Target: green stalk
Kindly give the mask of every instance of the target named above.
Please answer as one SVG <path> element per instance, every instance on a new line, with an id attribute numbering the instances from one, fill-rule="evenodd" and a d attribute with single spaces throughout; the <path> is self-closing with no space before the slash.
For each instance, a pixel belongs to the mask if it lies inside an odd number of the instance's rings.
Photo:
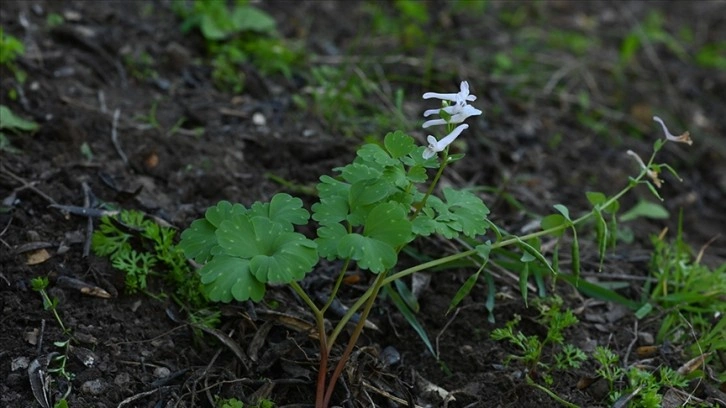
<path id="1" fill-rule="evenodd" d="M 366 321 L 384 281 L 387 273 L 383 272 L 377 276 L 373 286 L 371 287 L 372 291 L 358 322 L 355 327 L 348 342 L 347 346 L 330 378 L 323 403 L 324 408 L 328 406 L 337 381 L 341 374 L 364 327 Z M 364 295 L 370 293 L 369 289 Z"/>

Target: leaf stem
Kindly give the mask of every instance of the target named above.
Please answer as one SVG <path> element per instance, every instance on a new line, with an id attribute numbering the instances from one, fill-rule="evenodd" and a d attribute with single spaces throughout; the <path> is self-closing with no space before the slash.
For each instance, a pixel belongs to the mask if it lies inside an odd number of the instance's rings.
<path id="1" fill-rule="evenodd" d="M 361 298 L 370 292 L 364 309 L 349 339 L 346 349 L 339 360 L 333 373 L 330 378 L 323 403 L 324 406 L 328 406 L 337 381 L 341 374 L 361 334 L 368 316 L 371 310 L 388 272 L 382 272 L 377 277 L 371 289 L 364 294 Z"/>

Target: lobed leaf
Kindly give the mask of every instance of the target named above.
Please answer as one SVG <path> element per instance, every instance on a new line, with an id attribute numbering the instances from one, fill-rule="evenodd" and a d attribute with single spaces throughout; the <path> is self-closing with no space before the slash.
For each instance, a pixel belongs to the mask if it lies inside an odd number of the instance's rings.
<path id="1" fill-rule="evenodd" d="M 411 153 L 416 147 L 413 138 L 400 131 L 395 131 L 386 135 L 384 139 L 384 146 L 393 158 L 398 159 Z"/>
<path id="2" fill-rule="evenodd" d="M 212 257 L 214 248 L 218 246 L 216 235 L 215 236 L 216 227 L 205 219 L 197 219 L 181 234 L 181 240 L 177 247 L 182 250 L 185 256 L 192 259 L 201 264 L 205 263 Z"/>
<path id="3" fill-rule="evenodd" d="M 204 285 L 204 289 L 210 300 L 215 301 L 228 303 L 233 299 L 240 301 L 249 300 L 257 301 L 261 300 L 265 292 L 265 285 L 254 277 L 250 271 L 249 264 L 249 260 L 227 255 L 218 255 L 211 260 L 199 270 L 201 281 Z"/>

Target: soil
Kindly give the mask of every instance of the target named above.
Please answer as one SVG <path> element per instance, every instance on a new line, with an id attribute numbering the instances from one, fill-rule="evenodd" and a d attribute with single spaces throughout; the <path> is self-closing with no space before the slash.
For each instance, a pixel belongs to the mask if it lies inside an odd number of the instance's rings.
<path id="1" fill-rule="evenodd" d="M 6 33 L 22 39 L 27 51 L 18 61 L 28 80 L 19 85 L 7 68 L 2 69 L 2 104 L 41 125 L 35 134 L 9 136 L 18 153 L 0 152 L 0 407 L 38 407 L 26 367 L 44 363 L 65 337 L 29 280 L 49 276 L 49 294 L 58 299 L 58 312 L 76 339 L 68 368 L 74 375 L 69 407 L 208 407 L 217 396 L 251 402 L 264 396 L 280 406 L 313 406 L 317 370 L 315 341 L 289 320 L 311 322 L 302 302 L 286 287 L 271 287 L 263 303 L 226 304 L 217 331 L 197 338 L 171 300 L 124 292 L 124 277 L 104 259 L 84 252 L 89 218 L 65 212 L 52 205 L 84 206 L 84 184 L 98 201 L 140 210 L 182 229 L 221 199 L 248 205 L 282 191 L 297 192 L 275 181 L 271 174 L 299 186 L 313 186 L 318 177 L 351 160 L 367 129 L 345 138 L 313 111 L 294 104 L 294 97 L 310 90 L 305 75 L 264 76 L 251 63 L 240 67 L 247 80 L 242 94 L 217 90 L 202 37 L 197 33 L 182 34 L 170 2 L 3 1 L 0 22 Z M 698 45 L 726 40 L 726 2 L 488 2 L 484 13 L 465 12 L 446 2 L 429 3 L 430 18 L 423 36 L 437 41 L 408 44 L 403 36 L 376 34 L 370 2 L 263 2 L 258 5 L 275 17 L 281 35 L 309 50 L 307 66 L 339 64 L 350 56 L 361 74 L 381 82 L 382 95 L 370 96 L 380 105 L 397 88 L 404 89 L 403 113 L 413 119 L 429 107 L 419 97 L 424 91 L 451 91 L 466 78 L 486 114 L 473 121 L 468 138 L 458 148 L 467 151 L 443 182 L 459 186 L 497 186 L 481 194 L 498 224 L 516 233 L 559 203 L 587 211 L 586 191 L 617 192 L 638 169 L 625 152 L 628 148 L 645 156 L 662 130 L 649 119 L 655 114 L 664 118 L 675 134 L 688 129 L 696 143 L 691 147 L 668 143 L 660 158 L 679 171 L 682 182 L 665 173 L 662 193 L 669 220 L 639 219 L 624 225 L 635 237 L 609 253 L 599 277 L 597 248 L 592 244 L 581 247 L 586 278 L 625 281 L 621 294 L 639 300 L 652 246 L 649 239 L 667 228 L 672 239 L 682 209 L 684 240 L 696 250 L 705 247 L 703 263 L 716 267 L 726 260 L 726 141 L 726 71 L 696 65 L 692 57 Z M 473 270 L 436 271 L 420 299 L 419 319 L 441 355 L 438 362 L 388 300 L 380 299 L 370 319 L 379 329 L 365 331 L 333 400 L 337 406 L 372 406 L 523 407 L 559 406 L 550 396 L 526 384 L 521 367 L 503 362 L 516 349 L 490 338 L 491 331 L 520 314 L 525 334 L 543 334 L 533 307 L 527 308 L 519 295 L 518 273 L 493 269 L 498 293 L 493 324 L 488 321 L 485 284 L 481 281 L 455 312 L 445 314 L 453 296 Z M 562 282 L 555 289 L 581 321 L 565 340 L 587 351 L 604 344 L 632 363 L 631 349 L 659 331 L 661 314 L 639 321 L 623 307 L 586 298 Z M 662 29 L 674 38 L 688 29 L 693 38 L 681 56 L 658 41 L 646 40 L 620 78 L 615 75 L 623 39 L 657 10 L 663 21 Z M 591 363 L 578 370 L 555 371 L 551 391 L 578 406 L 607 406 L 606 391 L 576 386 L 595 369 Z M 576 56 L 558 49 L 531 49 L 530 66 L 521 68 L 518 41 L 540 37 L 557 30 L 577 30 L 593 42 Z M 59 284 L 71 277 L 110 292 L 108 300 Z M 148 53 L 155 75 L 139 75 L 127 61 Z M 678 367 L 690 358 L 679 344 L 661 363 Z M 453 251 L 443 240 L 427 242 L 429 256 L 442 256 Z M 364 281 L 345 287 L 340 299 L 346 304 L 364 288 Z M 621 202 L 625 210 L 650 194 L 644 187 Z M 410 119 L 408 132 L 423 143 L 426 134 Z M 47 19 L 54 12 L 64 17 L 64 24 L 49 29 Z M 307 279 L 325 279 L 327 265 L 320 265 Z M 239 344 L 250 360 L 242 363 L 229 343 Z M 588 128 L 581 119 L 582 112 L 599 113 Z M 68 385 L 60 381 L 49 394 L 52 401 Z M 395 14 L 393 3 L 377 3 L 385 13 Z M 699 393 L 713 405 L 719 404 L 715 396 Z M 163 282 L 150 290 L 161 294 Z M 95 361 L 83 364 L 89 352 Z"/>

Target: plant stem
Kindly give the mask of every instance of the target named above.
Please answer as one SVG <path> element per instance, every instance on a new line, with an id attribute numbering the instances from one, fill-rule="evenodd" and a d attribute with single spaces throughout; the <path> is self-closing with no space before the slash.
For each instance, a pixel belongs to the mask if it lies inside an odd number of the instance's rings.
<path id="1" fill-rule="evenodd" d="M 444 170 L 448 163 L 448 147 L 444 150 L 441 163 L 439 168 L 437 172 L 424 197 L 420 203 L 415 206 L 415 210 L 410 219 L 414 219 L 417 215 L 425 206 L 429 196 L 433 193 L 433 191 L 439 180 Z"/>
<path id="2" fill-rule="evenodd" d="M 308 306 L 313 313 L 316 323 L 318 334 L 320 353 L 320 360 L 319 369 L 316 387 L 316 400 L 315 404 L 316 408 L 325 408 L 324 399 L 326 389 L 325 388 L 327 373 L 329 352 L 327 335 L 325 331 L 324 318 L 324 312 L 319 309 L 305 291 L 296 281 L 292 281 L 290 284 L 293 289 L 303 300 Z"/>
<path id="3" fill-rule="evenodd" d="M 324 314 L 333 302 L 335 299 L 338 291 L 344 278 L 346 272 L 351 259 L 352 258 L 347 258 L 345 261 L 343 266 L 337 278 L 333 288 L 326 303 L 320 310 Z"/>
<path id="4" fill-rule="evenodd" d="M 324 400 L 324 407 L 328 406 L 337 381 L 341 374 L 361 334 L 368 316 L 371 310 L 388 272 L 383 272 L 377 276 L 371 291 L 367 291 L 364 295 L 370 293 L 367 302 L 358 322 L 356 325 L 345 350 L 338 362 L 334 371 L 330 378 Z"/>

